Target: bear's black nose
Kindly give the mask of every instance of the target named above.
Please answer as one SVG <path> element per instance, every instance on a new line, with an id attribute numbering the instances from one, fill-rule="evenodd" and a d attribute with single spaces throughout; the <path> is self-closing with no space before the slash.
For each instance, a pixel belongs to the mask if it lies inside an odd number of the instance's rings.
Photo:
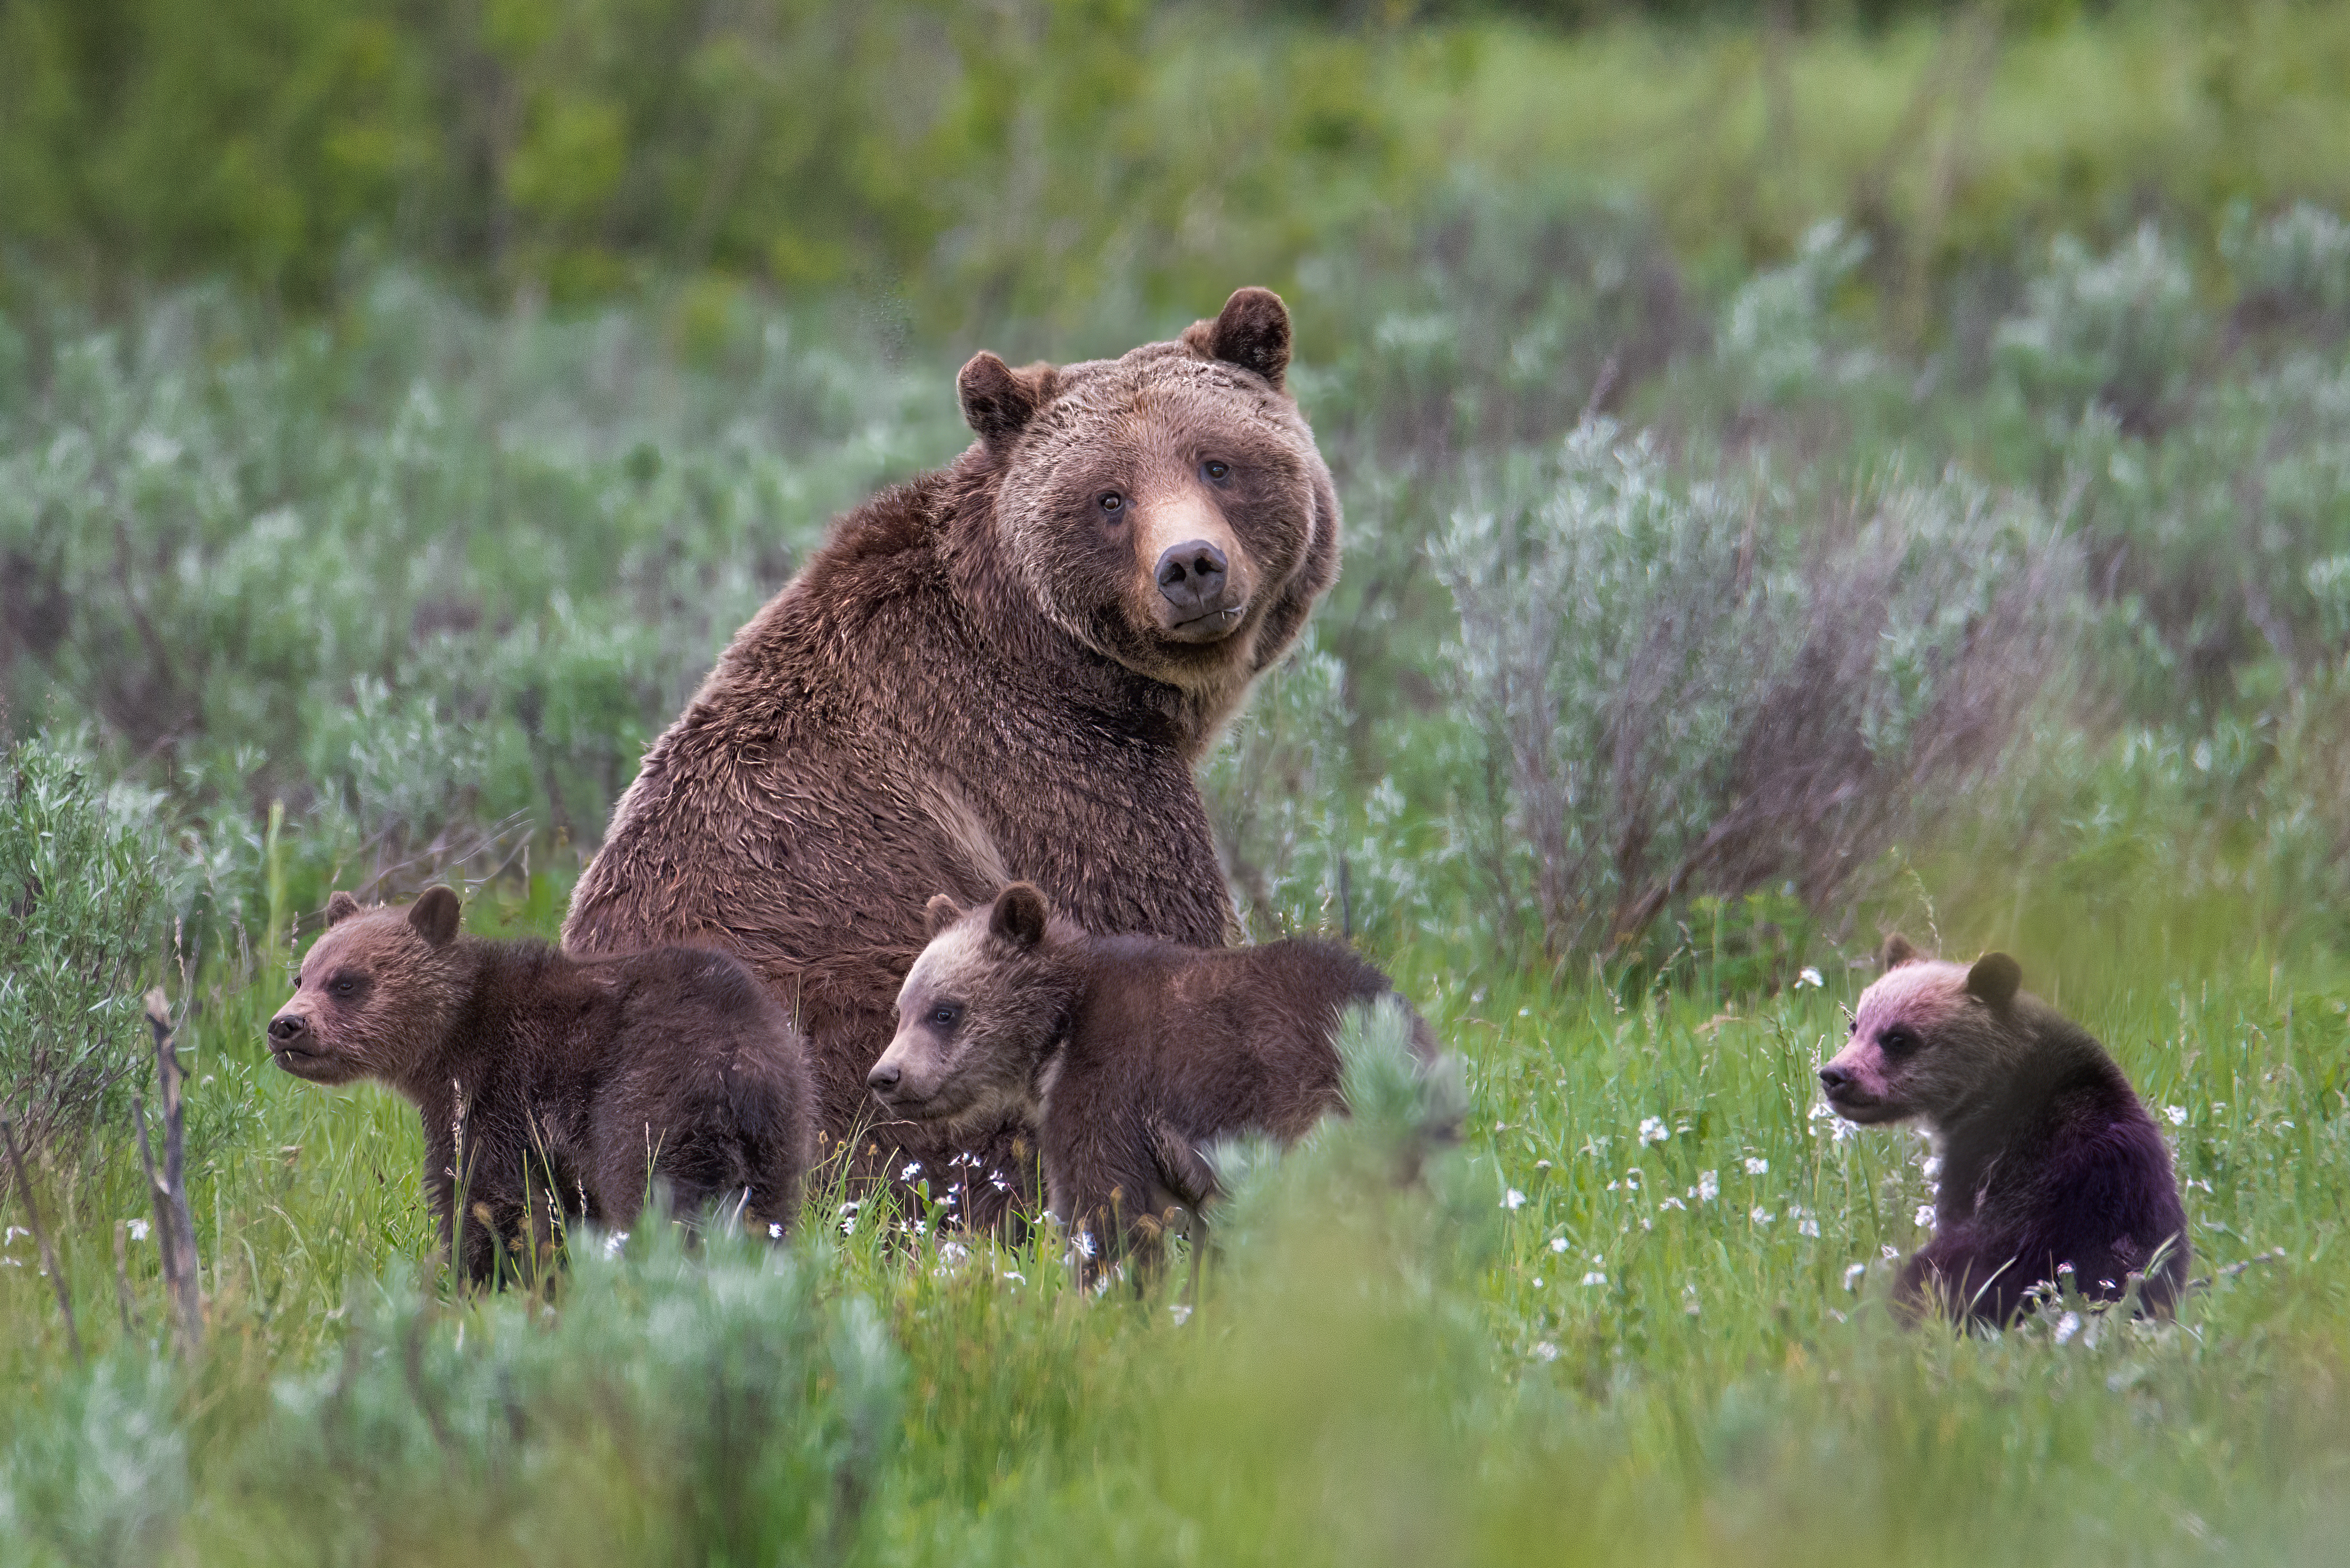
<path id="1" fill-rule="evenodd" d="M 307 1021 L 300 1015 L 282 1013 L 272 1020 L 267 1028 L 268 1036 L 278 1044 L 289 1044 L 304 1036 L 307 1032 Z"/>
<path id="2" fill-rule="evenodd" d="M 1818 1069 L 1818 1077 L 1825 1090 L 1832 1096 L 1844 1087 L 1852 1080 L 1849 1069 L 1832 1064 Z"/>
<path id="3" fill-rule="evenodd" d="M 1194 540 L 1173 545 L 1162 554 L 1156 566 L 1156 580 L 1161 594 L 1179 613 L 1179 618 L 1189 618 L 1222 608 L 1221 600 L 1229 580 L 1227 557 L 1218 546 L 1205 540 Z"/>
<path id="4" fill-rule="evenodd" d="M 884 1062 L 877 1064 L 869 1073 L 868 1078 L 868 1086 L 878 1091 L 886 1090 L 895 1087 L 900 1080 L 900 1068 L 895 1064 Z"/>

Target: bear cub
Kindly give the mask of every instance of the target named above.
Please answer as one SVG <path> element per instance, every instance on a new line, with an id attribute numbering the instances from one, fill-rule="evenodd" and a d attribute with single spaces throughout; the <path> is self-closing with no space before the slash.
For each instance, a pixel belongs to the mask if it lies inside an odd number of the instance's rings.
<path id="1" fill-rule="evenodd" d="M 2121 1299 L 2132 1274 L 2144 1275 L 2138 1300 L 2145 1310 L 2168 1316 L 2186 1282 L 2189 1258 L 2186 1222 L 2168 1153 L 2157 1127 L 2115 1061 L 2091 1034 L 2021 989 L 2021 967 L 2008 954 L 1990 953 L 1970 966 L 1928 959 L 1898 934 L 1885 944 L 1882 975 L 1861 994 L 1847 1045 L 1817 1073 L 1832 1109 L 1856 1124 L 1916 1120 L 1932 1133 L 1941 1162 L 1933 1241 L 1907 1262 L 1895 1300 L 1913 1315 L 1939 1307 L 1953 1318 L 2004 1326 L 2034 1304 L 2068 1268 L 2082 1295 L 2095 1301 Z"/>
<path id="2" fill-rule="evenodd" d="M 772 995 L 739 961 L 722 952 L 680 946 L 582 961 L 536 940 L 495 941 L 459 934 L 463 909 L 453 889 L 435 886 L 407 909 L 361 908 L 348 892 L 336 891 L 327 906 L 328 929 L 303 961 L 295 993 L 267 1025 L 267 1044 L 279 1067 L 310 1082 L 335 1085 L 369 1077 L 390 1085 L 418 1106 L 426 1139 L 426 1184 L 446 1251 L 461 1232 L 464 1272 L 477 1283 L 515 1272 L 524 1246 L 535 1264 L 559 1213 L 626 1227 L 644 1208 L 649 1177 L 664 1183 L 672 1212 L 691 1216 L 715 1202 L 778 1236 L 795 1222 L 810 1152 L 811 1096 L 801 1040 Z"/>
<path id="3" fill-rule="evenodd" d="M 1017 882 L 969 913 L 941 894 L 926 907 L 930 939 L 899 992 L 897 1033 L 868 1076 L 875 1095 L 897 1116 L 951 1127 L 1022 1116 L 1038 1130 L 1049 1205 L 1069 1228 L 1082 1257 L 1150 1256 L 1173 1209 L 1197 1214 L 1218 1192 L 1215 1174 L 1201 1150 L 1221 1137 L 1253 1131 L 1290 1145 L 1329 1112 L 1345 1113 L 1336 1034 L 1345 1008 L 1395 996 L 1387 976 L 1340 944 L 1298 938 L 1256 947 L 1201 950 L 1143 935 L 1093 936 L 1052 910 L 1035 887 Z M 1414 1053 L 1427 1064 L 1439 1052 L 1425 1021 L 1409 1012 Z"/>

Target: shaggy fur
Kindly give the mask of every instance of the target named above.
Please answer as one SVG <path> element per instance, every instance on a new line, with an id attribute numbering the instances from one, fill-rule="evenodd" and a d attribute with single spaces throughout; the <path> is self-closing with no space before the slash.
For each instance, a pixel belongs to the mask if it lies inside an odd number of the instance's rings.
<path id="1" fill-rule="evenodd" d="M 1294 1143 L 1328 1112 L 1345 1113 L 1335 1034 L 1345 1008 L 1395 995 L 1388 978 L 1340 944 L 1298 938 L 1258 947 L 1200 950 L 1145 936 L 1093 937 L 1050 909 L 1037 888 L 1018 883 L 967 915 L 942 895 L 929 905 L 932 940 L 910 970 L 899 997 L 897 1033 L 869 1075 L 873 1090 L 896 1115 L 946 1127 L 1022 1115 L 1039 1125 L 1049 1199 L 1089 1259 L 1152 1251 L 1173 1210 L 1195 1214 L 1217 1193 L 1215 1176 L 1201 1151 L 1218 1139 L 1251 1131 Z M 1411 1013 L 1414 1047 L 1423 1061 L 1434 1061 L 1438 1045 L 1424 1021 Z"/>
<path id="2" fill-rule="evenodd" d="M 796 1220 L 810 1144 L 809 1096 L 802 1044 L 769 992 L 733 957 L 703 949 L 673 948 L 580 961 L 542 943 L 460 937 L 461 904 L 451 888 L 434 888 L 410 909 L 362 910 L 348 892 L 329 900 L 328 930 L 304 959 L 296 991 L 268 1024 L 268 1045 L 282 1069 L 312 1082 L 335 1085 L 369 1077 L 389 1084 L 419 1106 L 426 1144 L 426 1185 L 446 1249 L 462 1231 L 462 1264 L 475 1282 L 515 1272 L 525 1240 L 536 1261 L 557 1212 L 623 1228 L 644 1208 L 649 1173 L 666 1188 L 671 1210 L 690 1217 L 718 1202 L 756 1225 L 789 1229 Z"/>
<path id="3" fill-rule="evenodd" d="M 1191 767 L 1257 675 L 1287 649 L 1337 568 L 1339 513 L 1328 473 L 1284 383 L 1289 338 L 1286 311 L 1266 290 L 1241 290 L 1216 320 L 1114 360 L 1015 370 L 983 353 L 961 375 L 962 405 L 979 441 L 950 467 L 882 493 L 846 517 L 796 579 L 742 629 L 683 716 L 652 746 L 574 895 L 564 941 L 582 954 L 687 941 L 737 952 L 767 983 L 810 1039 L 823 1132 L 839 1140 L 873 1110 L 864 1078 L 890 1037 L 891 998 L 923 940 L 922 903 L 941 888 L 975 899 L 1016 877 L 1035 881 L 1088 928 L 1214 945 L 1227 940 L 1230 902 Z M 879 1127 L 858 1148 L 867 1170 L 910 1157 L 929 1167 L 970 1149 L 1017 1188 L 1010 1124 Z M 989 1220 L 1003 1204 L 984 1194 L 973 1217 Z"/>
<path id="4" fill-rule="evenodd" d="M 1933 1241 L 1908 1262 L 1896 1297 L 1914 1312 L 1938 1307 L 1953 1316 L 2004 1324 L 2032 1306 L 2032 1293 L 2069 1265 L 2081 1294 L 2095 1301 L 2120 1298 L 2132 1274 L 2145 1274 L 2140 1301 L 2147 1310 L 2168 1315 L 2185 1282 L 2189 1257 L 2185 1219 L 2166 1145 L 2121 1071 L 2095 1038 L 2020 988 L 2021 968 L 2006 954 L 1990 953 L 1971 966 L 1928 960 L 1898 935 L 1886 944 L 1884 974 L 1862 994 L 1848 1045 L 1819 1072 L 1831 1107 L 1856 1123 L 1917 1120 L 1933 1135 L 1941 1163 Z"/>

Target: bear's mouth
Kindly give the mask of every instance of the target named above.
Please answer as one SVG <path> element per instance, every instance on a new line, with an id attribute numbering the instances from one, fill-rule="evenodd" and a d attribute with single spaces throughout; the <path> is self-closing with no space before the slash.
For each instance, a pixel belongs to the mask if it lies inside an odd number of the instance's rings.
<path id="1" fill-rule="evenodd" d="M 1850 1092 L 1823 1091 L 1831 1110 L 1845 1119 L 1859 1125 L 1871 1125 L 1900 1119 L 1901 1112 L 1896 1107 L 1877 1099 Z"/>
<path id="2" fill-rule="evenodd" d="M 1161 631 L 1169 640 L 1192 644 L 1215 643 L 1227 638 L 1240 626 L 1248 607 L 1243 603 L 1211 609 L 1191 618 L 1165 624 Z"/>

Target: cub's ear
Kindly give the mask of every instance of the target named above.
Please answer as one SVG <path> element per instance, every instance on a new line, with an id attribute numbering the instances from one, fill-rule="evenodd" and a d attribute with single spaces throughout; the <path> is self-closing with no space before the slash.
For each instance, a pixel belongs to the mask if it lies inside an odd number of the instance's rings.
<path id="1" fill-rule="evenodd" d="M 1049 912 L 1043 893 L 1028 883 L 1014 883 L 1000 892 L 993 905 L 990 924 L 991 934 L 1018 948 L 1034 948 L 1043 940 Z"/>
<path id="2" fill-rule="evenodd" d="M 1057 374 L 1054 367 L 1040 362 L 1015 372 L 994 353 L 983 351 L 971 358 L 957 377 L 962 410 L 968 424 L 992 452 L 1001 454 L 1013 444 L 1052 395 Z"/>
<path id="3" fill-rule="evenodd" d="M 1233 292 L 1217 319 L 1198 321 L 1182 335 L 1182 342 L 1207 358 L 1238 365 L 1263 377 L 1276 390 L 1284 390 L 1284 377 L 1291 352 L 1291 321 L 1283 300 L 1270 290 L 1251 286 Z"/>
<path id="4" fill-rule="evenodd" d="M 961 918 L 964 912 L 948 895 L 941 893 L 930 898 L 925 907 L 925 925 L 926 938 L 933 940 Z"/>
<path id="5" fill-rule="evenodd" d="M 1896 932 L 1887 938 L 1879 952 L 1880 971 L 1889 971 L 1913 961 L 1920 961 L 1924 956 L 1904 935 Z"/>
<path id="6" fill-rule="evenodd" d="M 1970 970 L 1966 982 L 1966 992 L 1995 1009 L 2003 1009 L 2012 1002 L 2020 986 L 2022 976 L 2020 965 L 2012 957 L 2000 952 L 1983 954 Z"/>
<path id="7" fill-rule="evenodd" d="M 354 896 L 347 890 L 337 890 L 331 894 L 325 909 L 326 924 L 329 929 L 359 912 L 360 907 Z"/>
<path id="8" fill-rule="evenodd" d="M 436 948 L 446 945 L 456 937 L 462 919 L 462 903 L 456 892 L 446 885 L 433 887 L 423 893 L 411 909 L 409 921 L 411 927 L 429 945 Z"/>

